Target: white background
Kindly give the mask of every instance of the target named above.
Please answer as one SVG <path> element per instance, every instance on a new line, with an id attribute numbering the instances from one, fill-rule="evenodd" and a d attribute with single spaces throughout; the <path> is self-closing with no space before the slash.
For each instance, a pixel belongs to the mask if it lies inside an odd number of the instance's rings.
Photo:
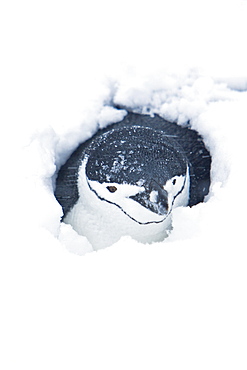
<path id="1" fill-rule="evenodd" d="M 143 369 L 247 369 L 246 274 L 246 125 L 247 115 L 246 31 L 247 1 L 154 1 L 150 2 L 128 1 L 9 1 L 2 4 L 0 13 L 1 55 L 1 238 L 0 278 L 1 290 L 0 364 L 2 369 Z M 99 122 L 103 127 L 112 120 L 115 113 L 106 107 L 113 101 L 133 109 L 150 108 L 165 117 L 183 124 L 188 120 L 201 133 L 213 156 L 211 191 L 206 203 L 195 207 L 175 210 L 173 220 L 174 231 L 165 242 L 149 245 L 139 244 L 127 237 L 108 249 L 79 256 L 86 250 L 73 233 L 60 228 L 61 210 L 53 197 L 52 178 L 56 169 L 79 143 L 94 133 Z"/>

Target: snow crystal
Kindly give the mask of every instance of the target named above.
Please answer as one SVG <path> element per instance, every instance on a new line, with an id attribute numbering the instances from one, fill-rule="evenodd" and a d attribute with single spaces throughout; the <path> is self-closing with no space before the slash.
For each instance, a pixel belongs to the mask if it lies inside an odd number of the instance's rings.
<path id="1" fill-rule="evenodd" d="M 150 199 L 150 201 L 155 203 L 157 200 L 158 195 L 158 191 L 153 190 L 150 194 L 149 201 Z"/>
<path id="2" fill-rule="evenodd" d="M 120 110 L 110 106 L 103 106 L 98 118 L 98 123 L 100 128 L 103 128 L 112 123 L 115 123 L 120 121 L 123 120 L 123 119 L 127 113 L 125 110 Z"/>

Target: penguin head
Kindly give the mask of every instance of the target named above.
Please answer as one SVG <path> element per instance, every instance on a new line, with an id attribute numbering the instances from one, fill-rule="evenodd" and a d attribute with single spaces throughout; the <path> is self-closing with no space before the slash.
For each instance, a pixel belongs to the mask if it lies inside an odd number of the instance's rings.
<path id="1" fill-rule="evenodd" d="M 109 203 L 118 208 L 128 217 L 139 224 L 159 223 L 165 220 L 176 205 L 187 205 L 189 193 L 189 177 L 187 160 L 183 152 L 172 139 L 160 132 L 149 128 L 137 126 L 131 126 L 122 128 L 110 130 L 94 140 L 86 151 L 84 160 L 85 176 L 89 188 L 100 201 Z"/>

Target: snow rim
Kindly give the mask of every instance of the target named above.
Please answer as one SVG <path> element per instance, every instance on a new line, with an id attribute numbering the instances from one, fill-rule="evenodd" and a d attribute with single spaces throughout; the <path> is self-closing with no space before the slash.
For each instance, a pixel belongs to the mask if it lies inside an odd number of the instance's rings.
<path id="1" fill-rule="evenodd" d="M 172 220 L 173 228 L 164 242 L 166 244 L 196 238 L 200 235 L 204 238 L 211 239 L 217 237 L 217 231 L 214 226 L 216 219 L 212 222 L 212 212 L 219 213 L 218 217 L 222 218 L 221 208 L 227 203 L 228 191 L 232 191 L 234 180 L 233 169 L 237 156 L 230 140 L 236 139 L 232 132 L 232 122 L 237 116 L 241 124 L 241 117 L 236 113 L 235 106 L 239 107 L 241 113 L 243 109 L 243 102 L 246 97 L 246 92 L 232 90 L 224 83 L 214 81 L 211 77 L 198 74 L 193 70 L 179 77 L 172 75 L 165 75 L 164 84 L 157 87 L 157 76 L 141 77 L 139 85 L 126 87 L 123 81 L 123 76 L 113 81 L 112 77 L 104 81 L 106 94 L 100 99 L 96 98 L 97 104 L 93 101 L 90 107 L 85 108 L 85 114 L 80 125 L 66 131 L 61 135 L 54 130 L 55 142 L 53 148 L 54 154 L 53 163 L 56 167 L 56 171 L 48 178 L 50 182 L 49 195 L 52 199 L 56 175 L 60 167 L 80 143 L 91 137 L 99 129 L 113 123 L 121 121 L 128 111 L 144 114 L 157 114 L 170 121 L 174 121 L 181 125 L 188 125 L 200 133 L 212 157 L 211 176 L 211 186 L 208 194 L 203 202 L 191 208 L 180 208 L 173 211 Z M 57 226 L 49 229 L 69 251 L 82 255 L 94 249 L 89 244 L 85 237 L 79 236 L 70 226 L 60 222 L 61 210 L 57 204 L 53 223 Z"/>

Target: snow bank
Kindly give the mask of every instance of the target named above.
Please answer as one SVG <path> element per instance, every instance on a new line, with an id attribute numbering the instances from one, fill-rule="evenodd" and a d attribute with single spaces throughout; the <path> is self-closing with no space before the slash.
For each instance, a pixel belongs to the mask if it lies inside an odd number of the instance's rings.
<path id="1" fill-rule="evenodd" d="M 240 164 L 244 142 L 240 144 L 243 137 L 239 139 L 239 132 L 244 129 L 246 113 L 246 93 L 233 91 L 224 84 L 215 82 L 211 77 L 199 75 L 194 72 L 188 71 L 186 75 L 178 76 L 169 75 L 166 71 L 164 79 L 157 84 L 158 76 L 153 74 L 152 76 L 135 73 L 138 82 L 126 86 L 126 77 L 121 75 L 114 82 L 105 81 L 109 84 L 115 85 L 114 93 L 103 100 L 101 110 L 91 113 L 93 122 L 99 122 L 99 125 L 105 125 L 113 122 L 120 121 L 126 111 L 114 109 L 113 106 L 105 106 L 103 101 L 108 101 L 115 105 L 138 112 L 151 114 L 156 113 L 169 120 L 176 121 L 182 125 L 190 121 L 192 127 L 201 133 L 212 155 L 212 182 L 211 191 L 207 198 L 211 202 L 223 188 L 228 187 L 231 181 L 237 186 L 239 179 L 237 174 L 231 169 L 237 166 L 240 170 L 245 166 Z M 218 225 L 219 216 L 210 210 L 207 214 L 207 205 L 189 210 L 180 209 L 174 213 L 174 230 L 169 240 L 174 240 L 176 234 L 179 240 L 185 238 L 181 231 L 184 227 L 184 219 L 179 215 L 187 211 L 185 218 L 189 235 L 196 234 L 201 226 L 201 219 L 208 215 L 208 221 L 202 221 L 205 226 L 210 220 L 213 225 Z M 71 250 L 74 250 L 67 236 L 69 231 L 67 226 L 62 225 L 62 234 L 66 230 L 66 243 L 60 235 L 60 241 Z M 202 208 L 202 215 L 197 217 L 197 225 L 187 220 Z M 226 195 L 226 202 L 229 214 L 232 205 L 235 209 L 236 204 L 230 205 L 228 200 L 232 195 Z M 75 238 L 75 233 L 71 230 L 71 238 Z M 84 248 L 82 244 L 80 255 L 84 253 Z M 85 239 L 86 247 L 85 251 L 88 251 L 88 243 Z M 233 144 L 239 142 L 239 147 Z M 63 150 L 67 151 L 66 144 Z M 81 137 L 83 142 L 83 129 Z M 225 216 L 225 210 L 221 213 Z M 210 232 L 207 227 L 206 233 Z M 78 247 L 75 248 L 78 254 Z M 179 222 L 176 222 L 178 216 Z"/>
<path id="2" fill-rule="evenodd" d="M 27 1 L 6 3 L 0 13 L 3 39 L 2 111 L 1 164 L 2 171 L 1 254 L 0 262 L 1 286 L 1 369 L 97 369 L 101 368 L 120 369 L 152 368 L 157 369 L 246 369 L 246 250 L 245 223 L 246 197 L 245 130 L 247 114 L 246 71 L 246 1 L 216 1 L 200 4 L 194 1 L 154 2 L 146 4 L 132 1 L 118 5 L 109 0 L 103 2 L 93 1 L 86 5 L 76 1 L 69 2 L 43 1 L 41 5 Z M 61 210 L 53 195 L 55 171 L 66 159 L 79 143 L 90 137 L 98 128 L 122 119 L 124 112 L 113 109 L 114 104 L 139 112 L 157 113 L 182 125 L 189 121 L 201 133 L 212 154 L 212 183 L 207 202 L 192 208 L 176 209 L 173 215 L 173 231 L 165 242 L 149 245 L 139 244 L 127 237 L 111 247 L 82 257 L 77 256 L 91 250 L 90 245 L 68 226 L 60 224 Z"/>

